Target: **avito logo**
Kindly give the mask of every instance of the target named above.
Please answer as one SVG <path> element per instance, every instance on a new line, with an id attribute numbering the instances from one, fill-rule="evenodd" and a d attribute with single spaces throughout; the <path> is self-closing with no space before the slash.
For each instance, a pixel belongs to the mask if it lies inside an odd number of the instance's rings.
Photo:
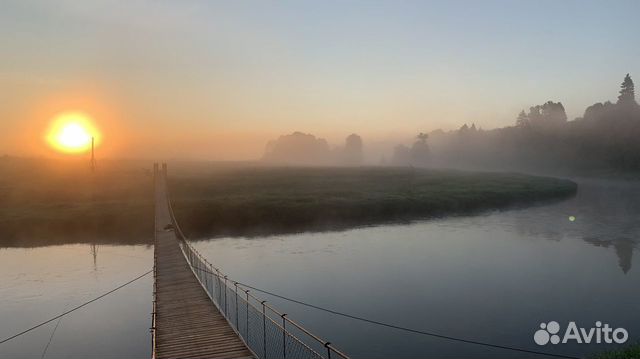
<path id="1" fill-rule="evenodd" d="M 549 322 L 540 324 L 540 328 L 534 334 L 533 338 L 536 344 L 540 345 L 566 343 L 573 341 L 578 344 L 587 343 L 605 343 L 609 344 L 614 343 L 620 344 L 625 343 L 628 339 L 629 335 L 627 330 L 623 328 L 612 328 L 606 323 L 603 325 L 601 321 L 597 321 L 594 327 L 588 328 L 578 327 L 575 322 L 571 321 L 567 326 L 562 337 L 560 336 L 561 328 L 560 324 L 554 320 Z"/>

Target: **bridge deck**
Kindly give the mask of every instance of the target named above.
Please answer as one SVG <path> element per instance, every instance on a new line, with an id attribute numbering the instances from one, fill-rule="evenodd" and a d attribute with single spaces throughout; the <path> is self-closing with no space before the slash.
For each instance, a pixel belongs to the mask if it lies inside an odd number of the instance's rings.
<path id="1" fill-rule="evenodd" d="M 179 246 L 177 238 L 173 230 L 166 230 L 165 227 L 172 222 L 166 193 L 166 179 L 159 172 L 156 176 L 155 206 L 156 236 L 155 250 L 156 262 L 155 285 L 156 294 L 155 315 L 155 338 L 154 353 L 156 358 L 251 358 L 252 354 L 214 305 L 192 272 Z"/>

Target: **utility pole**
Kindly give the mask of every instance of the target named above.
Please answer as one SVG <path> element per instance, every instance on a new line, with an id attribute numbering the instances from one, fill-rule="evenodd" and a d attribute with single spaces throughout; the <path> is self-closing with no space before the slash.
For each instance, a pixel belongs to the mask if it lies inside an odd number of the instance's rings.
<path id="1" fill-rule="evenodd" d="M 91 164 L 90 162 L 92 172 L 95 172 L 96 163 L 95 159 L 94 148 L 94 138 L 92 135 L 91 140 Z"/>
<path id="2" fill-rule="evenodd" d="M 94 271 L 97 271 L 97 245 L 94 243 L 92 243 L 91 246 L 91 253 L 93 257 L 93 261 Z"/>

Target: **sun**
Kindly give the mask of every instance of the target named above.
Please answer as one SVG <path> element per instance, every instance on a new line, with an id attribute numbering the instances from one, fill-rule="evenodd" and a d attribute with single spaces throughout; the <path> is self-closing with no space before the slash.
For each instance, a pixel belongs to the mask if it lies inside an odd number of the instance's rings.
<path id="1" fill-rule="evenodd" d="M 58 115 L 54 118 L 46 137 L 47 142 L 56 150 L 67 153 L 80 153 L 89 150 L 91 146 L 92 137 L 96 143 L 100 140 L 100 135 L 96 128 L 94 127 L 90 116 L 81 112 L 66 112 Z"/>

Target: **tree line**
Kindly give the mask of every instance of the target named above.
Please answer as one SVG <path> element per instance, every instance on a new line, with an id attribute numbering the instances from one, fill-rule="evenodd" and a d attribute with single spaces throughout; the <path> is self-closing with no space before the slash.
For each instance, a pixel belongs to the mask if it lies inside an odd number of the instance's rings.
<path id="1" fill-rule="evenodd" d="M 563 170 L 598 171 L 605 170 L 628 171 L 640 170 L 640 107 L 636 101 L 634 84 L 628 73 L 622 82 L 617 101 L 613 103 L 609 101 L 593 104 L 586 109 L 583 116 L 569 121 L 562 103 L 550 101 L 521 111 L 516 117 L 514 125 L 491 130 L 484 130 L 466 124 L 456 130 L 447 132 L 440 130 L 418 135 L 415 143 L 410 147 L 400 145 L 396 147 L 392 156 L 392 163 L 399 164 L 456 167 L 549 170 Z"/>
<path id="2" fill-rule="evenodd" d="M 313 135 L 300 132 L 295 132 L 288 135 L 282 135 L 278 139 L 268 142 L 262 160 L 269 163 L 280 163 L 302 165 L 358 165 L 362 163 L 363 159 L 363 140 L 358 134 L 352 134 L 346 137 L 344 145 L 336 148 L 331 149 L 328 143 L 325 139 L 319 138 Z"/>

